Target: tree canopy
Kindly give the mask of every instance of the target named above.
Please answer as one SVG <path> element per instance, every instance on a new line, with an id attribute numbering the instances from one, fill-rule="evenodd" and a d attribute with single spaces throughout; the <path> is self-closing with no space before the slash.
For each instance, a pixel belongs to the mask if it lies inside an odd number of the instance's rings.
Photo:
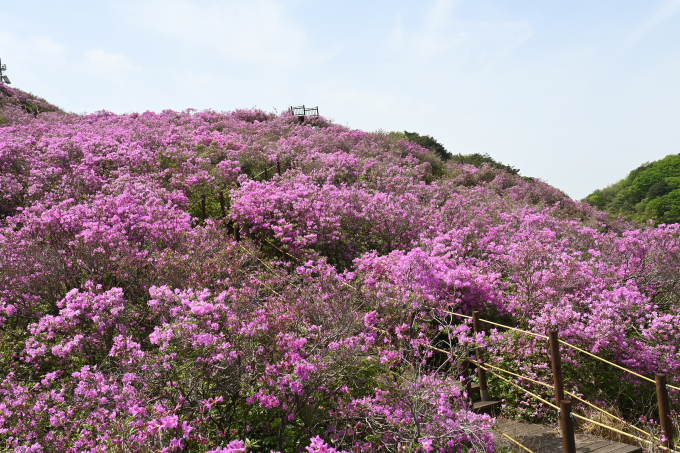
<path id="1" fill-rule="evenodd" d="M 680 222 L 680 154 L 667 156 L 660 160 L 642 165 L 629 173 L 627 177 L 603 189 L 596 190 L 583 200 L 615 215 L 620 214 L 632 219 L 640 221 L 652 220 L 657 224 L 671 224 Z"/>

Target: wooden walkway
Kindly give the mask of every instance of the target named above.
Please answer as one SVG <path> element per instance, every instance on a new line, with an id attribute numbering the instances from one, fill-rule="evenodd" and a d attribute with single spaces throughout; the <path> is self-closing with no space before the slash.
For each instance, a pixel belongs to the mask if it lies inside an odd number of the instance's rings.
<path id="1" fill-rule="evenodd" d="M 558 430 L 542 425 L 525 423 L 499 418 L 497 422 L 498 430 L 513 438 L 534 453 L 563 453 L 563 440 Z M 607 440 L 584 434 L 575 434 L 576 453 L 642 453 L 642 447 Z M 502 446 L 507 447 L 512 446 L 520 448 L 502 435 L 495 433 L 497 447 Z"/>

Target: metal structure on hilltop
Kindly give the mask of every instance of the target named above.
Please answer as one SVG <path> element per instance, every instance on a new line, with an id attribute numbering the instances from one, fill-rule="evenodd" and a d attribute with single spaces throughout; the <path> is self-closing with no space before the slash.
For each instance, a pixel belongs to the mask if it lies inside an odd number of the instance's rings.
<path id="1" fill-rule="evenodd" d="M 306 116 L 317 117 L 319 116 L 318 110 L 318 106 L 316 107 L 310 107 L 308 108 L 303 105 L 296 107 L 290 107 L 289 110 L 290 113 L 298 117 L 298 120 L 302 122 Z"/>
<path id="2" fill-rule="evenodd" d="M 3 71 L 5 71 L 7 70 L 6 65 L 2 64 L 0 58 L 0 81 L 5 83 L 6 84 L 11 84 L 10 80 L 9 79 L 6 75 L 3 75 Z"/>

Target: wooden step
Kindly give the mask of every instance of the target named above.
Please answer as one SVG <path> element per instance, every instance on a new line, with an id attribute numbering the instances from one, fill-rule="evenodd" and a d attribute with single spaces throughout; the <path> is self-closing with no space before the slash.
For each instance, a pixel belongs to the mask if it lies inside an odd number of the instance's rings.
<path id="1" fill-rule="evenodd" d="M 475 395 L 480 395 L 480 384 L 476 382 L 474 382 L 470 384 L 468 397 L 471 398 Z M 457 383 L 458 388 L 462 391 L 464 391 L 465 387 L 459 383 Z"/>
<path id="2" fill-rule="evenodd" d="M 481 414 L 486 414 L 494 416 L 498 413 L 498 408 L 501 402 L 499 401 L 491 400 L 489 401 L 477 401 L 472 403 L 473 412 Z"/>
<path id="3" fill-rule="evenodd" d="M 498 431 L 511 437 L 534 453 L 563 453 L 563 440 L 556 428 L 537 424 L 532 424 L 499 418 L 496 424 Z M 575 438 L 576 453 L 642 453 L 641 447 L 633 445 L 624 444 L 581 433 L 576 433 Z M 495 442 L 497 450 L 501 450 L 505 448 L 515 448 L 514 444 L 499 434 L 495 434 Z M 525 449 L 520 449 L 521 453 L 526 453 Z"/>

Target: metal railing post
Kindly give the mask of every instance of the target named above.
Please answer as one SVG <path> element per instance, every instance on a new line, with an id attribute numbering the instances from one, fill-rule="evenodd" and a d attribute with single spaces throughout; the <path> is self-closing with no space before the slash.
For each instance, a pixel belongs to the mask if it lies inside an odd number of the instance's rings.
<path id="1" fill-rule="evenodd" d="M 480 396 L 482 401 L 489 401 L 490 399 L 488 391 L 487 378 L 485 370 L 478 366 L 477 371 L 478 376 L 480 385 Z M 482 333 L 484 332 L 481 326 L 479 315 L 480 311 L 473 311 L 472 315 L 473 319 L 473 329 L 475 334 Z M 481 348 L 476 348 L 475 355 L 476 353 L 476 359 L 478 363 L 482 363 L 483 359 L 483 352 Z"/>
<path id="2" fill-rule="evenodd" d="M 549 345 L 555 393 L 555 401 L 557 407 L 561 407 L 561 404 L 564 399 L 563 380 L 561 368 L 561 358 L 559 345 L 558 332 L 557 330 L 549 330 Z M 560 426 L 566 439 L 567 428 L 565 422 L 564 412 L 561 409 Z M 565 453 L 567 453 L 567 443 L 564 444 Z"/>
<path id="3" fill-rule="evenodd" d="M 660 426 L 666 439 L 663 443 L 664 447 L 669 448 L 672 443 L 673 432 L 672 427 L 672 423 L 670 417 L 670 409 L 666 374 L 657 373 L 655 376 L 656 380 L 656 388 L 659 412 Z"/>
<path id="4" fill-rule="evenodd" d="M 576 453 L 572 414 L 571 399 L 562 399 L 559 406 L 561 414 L 563 430 L 563 441 L 564 453 Z"/>
<path id="5" fill-rule="evenodd" d="M 226 215 L 225 205 L 225 201 L 223 192 L 220 192 L 219 195 L 219 199 L 221 210 L 222 217 L 225 217 Z"/>
<path id="6" fill-rule="evenodd" d="M 564 399 L 563 380 L 561 369 L 561 360 L 558 336 L 558 330 L 549 330 L 549 342 L 551 361 L 555 392 L 555 402 L 559 408 L 560 402 Z"/>

